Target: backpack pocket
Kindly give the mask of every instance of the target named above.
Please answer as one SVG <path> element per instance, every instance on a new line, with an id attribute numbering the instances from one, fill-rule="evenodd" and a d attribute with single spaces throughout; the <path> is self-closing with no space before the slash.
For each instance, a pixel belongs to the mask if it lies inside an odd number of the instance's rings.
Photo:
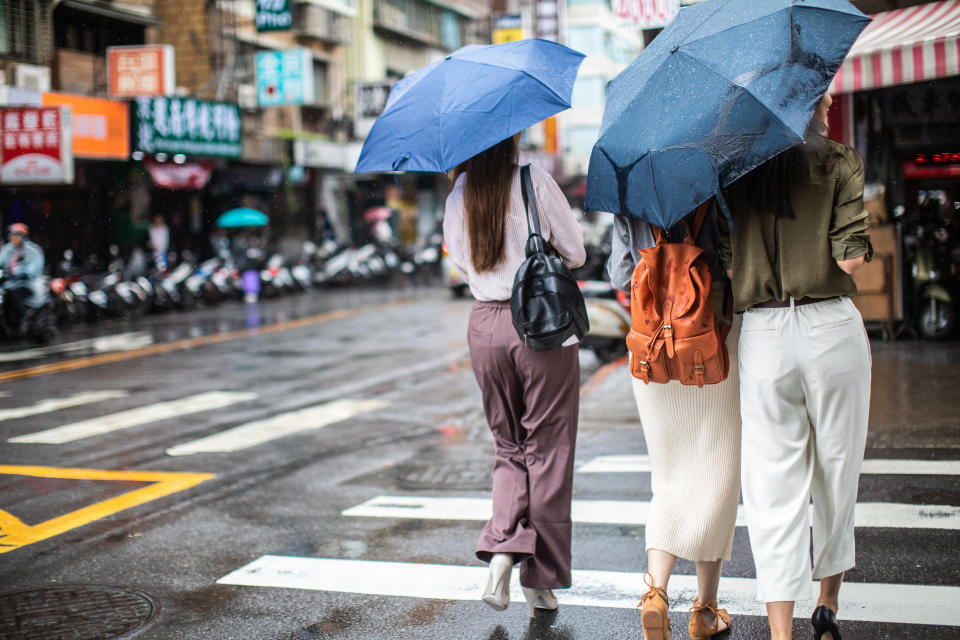
<path id="1" fill-rule="evenodd" d="M 716 332 L 710 332 L 676 341 L 676 357 L 670 360 L 676 374 L 675 379 L 686 385 L 694 385 L 701 387 L 707 384 L 715 384 L 725 380 L 729 372 L 729 359 L 726 347 L 720 340 Z"/>

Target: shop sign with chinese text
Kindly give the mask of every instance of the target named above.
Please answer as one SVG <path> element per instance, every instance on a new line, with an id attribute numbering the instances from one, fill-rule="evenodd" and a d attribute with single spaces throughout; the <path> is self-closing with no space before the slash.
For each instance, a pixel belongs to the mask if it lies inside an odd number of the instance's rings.
<path id="1" fill-rule="evenodd" d="M 112 159 L 123 160 L 129 158 L 130 149 L 129 120 L 129 108 L 126 102 L 60 93 L 44 93 L 42 97 L 43 105 L 67 105 L 71 107 L 73 135 L 72 148 L 74 158 Z"/>
<path id="2" fill-rule="evenodd" d="M 492 27 L 492 44 L 500 44 L 523 39 L 522 14 L 496 14 L 491 17 Z"/>
<path id="3" fill-rule="evenodd" d="M 395 81 L 391 80 L 370 82 L 359 82 L 354 84 L 355 96 L 354 109 L 355 113 L 354 128 L 355 134 L 362 137 L 369 133 L 375 121 L 383 112 L 391 89 Z"/>
<path id="4" fill-rule="evenodd" d="M 257 31 L 266 31 L 287 30 L 291 29 L 293 20 L 292 11 L 290 4 L 290 0 L 256 0 L 256 27 Z"/>
<path id="5" fill-rule="evenodd" d="M 239 108 L 236 104 L 206 101 L 189 98 L 157 96 L 137 98 L 133 105 L 134 150 L 149 154 L 180 154 L 196 156 L 240 157 L 242 150 L 241 136 L 242 130 Z"/>
<path id="6" fill-rule="evenodd" d="M 641 29 L 652 29 L 665 27 L 678 15 L 680 8 L 680 0 L 612 0 L 612 9 L 617 21 L 621 25 Z"/>
<path id="7" fill-rule="evenodd" d="M 110 96 L 116 98 L 131 98 L 140 96 L 167 95 L 173 94 L 175 89 L 175 72 L 174 47 L 170 45 L 145 45 L 107 47 L 108 88 Z"/>
<path id="8" fill-rule="evenodd" d="M 292 50 L 260 52 L 256 54 L 256 81 L 258 106 L 270 106 L 300 104 L 312 104 L 315 100 L 313 59 L 309 49 L 296 49 Z"/>
<path id="9" fill-rule="evenodd" d="M 0 108 L 0 138 L 2 142 L 2 155 L 0 159 L 0 183 L 14 185 L 49 184 L 71 184 L 74 177 L 74 165 L 72 153 L 71 114 L 69 107 L 49 106 L 41 107 Z"/>

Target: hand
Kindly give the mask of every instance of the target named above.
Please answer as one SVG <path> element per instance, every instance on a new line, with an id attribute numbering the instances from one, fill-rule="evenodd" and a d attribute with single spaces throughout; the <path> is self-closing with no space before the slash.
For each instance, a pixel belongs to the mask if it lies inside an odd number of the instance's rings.
<path id="1" fill-rule="evenodd" d="M 726 274 L 728 278 L 728 279 L 732 280 L 733 276 L 733 272 L 732 269 L 728 268 L 727 270 L 726 268 Z"/>

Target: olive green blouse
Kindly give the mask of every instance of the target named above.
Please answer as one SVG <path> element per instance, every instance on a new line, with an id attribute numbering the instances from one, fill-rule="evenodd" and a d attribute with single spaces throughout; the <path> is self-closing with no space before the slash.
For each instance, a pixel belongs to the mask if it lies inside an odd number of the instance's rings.
<path id="1" fill-rule="evenodd" d="M 835 261 L 865 256 L 868 261 L 874 256 L 867 229 L 867 214 L 863 202 L 864 171 L 860 156 L 851 148 L 831 140 L 822 139 L 802 146 L 804 151 L 792 168 L 792 184 L 789 197 L 795 216 L 788 218 L 761 211 L 744 182 L 734 183 L 727 192 L 726 198 L 734 220 L 735 235 L 730 235 L 724 216 L 719 216 L 721 231 L 718 251 L 724 267 L 733 270 L 734 309 L 739 312 L 766 301 L 808 297 L 821 298 L 856 294 L 856 287 L 851 277 L 839 268 Z"/>

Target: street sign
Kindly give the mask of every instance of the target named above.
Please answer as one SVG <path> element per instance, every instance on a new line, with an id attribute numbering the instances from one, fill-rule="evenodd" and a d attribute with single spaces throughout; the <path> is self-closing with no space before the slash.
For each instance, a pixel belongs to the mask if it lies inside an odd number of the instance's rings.
<path id="1" fill-rule="evenodd" d="M 313 60 L 310 50 L 304 48 L 284 51 L 264 51 L 256 54 L 255 68 L 257 92 L 257 101 L 259 106 L 270 106 L 300 104 L 311 104 L 315 102 L 315 94 Z"/>
<path id="2" fill-rule="evenodd" d="M 680 0 L 612 0 L 612 10 L 619 24 L 640 29 L 653 29 L 666 27 L 677 15 L 680 9 Z"/>
<path id="3" fill-rule="evenodd" d="M 108 94 L 115 98 L 128 98 L 151 95 L 172 95 L 175 89 L 175 63 L 173 45 L 156 45 L 116 46 L 107 48 Z"/>
<path id="4" fill-rule="evenodd" d="M 2 154 L 0 158 L 0 183 L 25 185 L 32 184 L 72 184 L 74 177 L 74 164 L 72 152 L 71 108 L 63 106 L 0 108 L 0 136 L 2 140 Z"/>
<path id="5" fill-rule="evenodd" d="M 500 44 L 523 39 L 522 14 L 497 14 L 491 17 L 492 23 L 492 44 Z"/>
<path id="6" fill-rule="evenodd" d="M 72 109 L 73 127 L 73 155 L 77 158 L 109 159 L 124 160 L 128 158 L 130 153 L 129 108 L 125 102 L 63 93 L 44 93 L 42 97 L 43 105 L 67 105 Z"/>
<path id="7" fill-rule="evenodd" d="M 257 31 L 268 31 L 287 30 L 291 29 L 293 20 L 292 11 L 289 0 L 256 0 L 256 27 Z"/>
<path id="8" fill-rule="evenodd" d="M 242 151 L 241 134 L 241 119 L 238 105 L 229 103 L 213 102 L 189 98 L 157 96 L 138 98 L 133 104 L 134 150 L 149 154 L 163 153 L 202 156 L 239 157 Z"/>

